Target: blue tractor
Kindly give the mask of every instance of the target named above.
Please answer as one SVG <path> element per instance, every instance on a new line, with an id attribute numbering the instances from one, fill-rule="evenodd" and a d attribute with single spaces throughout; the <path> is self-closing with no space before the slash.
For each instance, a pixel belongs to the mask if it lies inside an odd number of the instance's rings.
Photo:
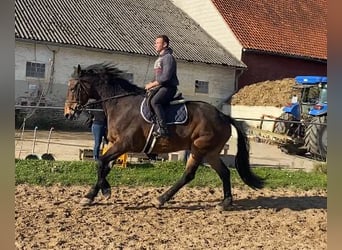
<path id="1" fill-rule="evenodd" d="M 327 97 L 327 77 L 323 76 L 296 76 L 295 80 L 297 84 L 294 88 L 296 89 L 296 94 L 293 95 L 291 102 L 284 107 L 282 115 L 277 119 L 274 128 L 275 133 L 285 134 L 295 139 L 297 145 L 304 146 L 308 154 L 312 155 L 313 157 L 325 160 L 327 152 L 327 112 L 328 108 Z"/>

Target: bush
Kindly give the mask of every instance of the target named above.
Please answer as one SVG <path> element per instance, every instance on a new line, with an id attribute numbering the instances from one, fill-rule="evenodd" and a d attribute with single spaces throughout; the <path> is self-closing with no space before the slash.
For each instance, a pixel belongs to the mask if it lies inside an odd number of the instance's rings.
<path id="1" fill-rule="evenodd" d="M 327 174 L 327 164 L 326 162 L 324 163 L 318 163 L 314 165 L 314 172 L 322 173 Z"/>

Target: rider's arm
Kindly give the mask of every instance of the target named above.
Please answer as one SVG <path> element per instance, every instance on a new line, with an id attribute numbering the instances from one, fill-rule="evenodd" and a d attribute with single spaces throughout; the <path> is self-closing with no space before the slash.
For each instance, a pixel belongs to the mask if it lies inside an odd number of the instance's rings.
<path id="1" fill-rule="evenodd" d="M 156 81 L 161 85 L 167 86 L 169 83 L 175 70 L 175 64 L 172 55 L 166 54 L 162 59 L 162 71 L 156 77 Z"/>

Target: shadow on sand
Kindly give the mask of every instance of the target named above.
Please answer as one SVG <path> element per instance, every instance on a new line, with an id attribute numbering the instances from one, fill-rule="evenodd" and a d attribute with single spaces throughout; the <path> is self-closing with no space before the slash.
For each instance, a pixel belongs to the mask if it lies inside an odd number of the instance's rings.
<path id="1" fill-rule="evenodd" d="M 272 209 L 276 211 L 279 211 L 283 209 L 289 209 L 295 211 L 301 211 L 309 209 L 327 209 L 327 198 L 320 196 L 299 196 L 295 197 L 260 197 L 253 199 L 241 199 L 233 201 L 233 205 L 228 211 L 237 211 L 257 209 Z M 217 200 L 209 200 L 205 201 L 201 200 L 195 201 L 182 201 L 172 200 L 166 203 L 161 209 L 171 209 L 178 210 L 176 209 L 197 210 L 205 210 L 214 208 L 221 201 L 216 199 Z M 130 210 L 139 210 L 151 208 L 155 206 L 144 203 L 137 206 L 132 206 L 128 204 L 125 207 L 125 209 Z"/>

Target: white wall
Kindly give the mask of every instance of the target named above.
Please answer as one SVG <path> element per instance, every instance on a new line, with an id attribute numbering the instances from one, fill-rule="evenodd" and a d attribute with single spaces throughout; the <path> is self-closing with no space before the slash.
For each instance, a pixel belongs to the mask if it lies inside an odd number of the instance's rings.
<path id="1" fill-rule="evenodd" d="M 46 63 L 47 69 L 46 77 L 40 82 L 46 89 L 50 78 L 51 68 L 54 49 L 55 53 L 55 70 L 51 92 L 47 93 L 49 98 L 60 105 L 64 103 L 66 91 L 67 82 L 73 71 L 73 67 L 78 65 L 85 66 L 96 63 L 109 62 L 116 64 L 118 68 L 134 74 L 134 83 L 141 86 L 153 79 L 153 66 L 155 57 L 151 57 L 125 53 L 107 53 L 98 51 L 76 48 L 72 48 L 39 44 L 28 43 L 16 41 L 15 54 L 15 93 L 16 97 L 24 95 L 28 88 L 28 80 L 25 75 L 26 73 L 26 61 L 35 61 L 41 63 Z M 197 63 L 193 63 L 182 61 L 177 61 L 178 65 L 178 75 L 180 82 L 179 89 L 187 99 L 203 100 L 216 105 L 234 92 L 235 69 L 229 67 L 225 67 L 218 65 L 212 65 Z M 195 80 L 209 81 L 209 94 L 195 94 L 194 87 Z"/>
<path id="2" fill-rule="evenodd" d="M 233 118 L 238 119 L 245 119 L 246 123 L 250 126 L 255 128 L 259 127 L 261 122 L 259 119 L 261 119 L 263 115 L 265 115 L 273 117 L 279 117 L 283 113 L 282 108 L 273 107 L 269 106 L 250 106 L 236 105 L 232 105 L 230 108 L 230 114 Z M 271 131 L 273 130 L 274 122 L 264 121 L 262 125 L 262 129 L 264 130 Z M 274 120 L 274 118 L 266 117 L 263 118 L 266 120 Z M 236 137 L 236 133 L 234 128 L 233 131 L 233 136 Z M 251 120 L 247 120 L 247 119 L 251 119 Z"/>
<path id="3" fill-rule="evenodd" d="M 218 105 L 221 101 L 234 93 L 234 87 L 235 71 L 234 69 L 220 66 L 213 66 L 205 64 L 187 63 L 182 62 L 178 62 L 178 75 L 180 83 L 179 89 L 187 99 L 195 100 L 199 100 L 208 102 L 214 105 L 214 106 Z M 209 94 L 195 93 L 195 89 L 194 86 L 195 80 L 205 81 L 209 82 Z"/>
<path id="4" fill-rule="evenodd" d="M 241 60 L 242 46 L 223 18 L 214 5 L 211 0 L 171 0 L 172 3 L 182 10 L 194 20 L 210 35 L 221 44 L 224 48 L 238 59 Z"/>

